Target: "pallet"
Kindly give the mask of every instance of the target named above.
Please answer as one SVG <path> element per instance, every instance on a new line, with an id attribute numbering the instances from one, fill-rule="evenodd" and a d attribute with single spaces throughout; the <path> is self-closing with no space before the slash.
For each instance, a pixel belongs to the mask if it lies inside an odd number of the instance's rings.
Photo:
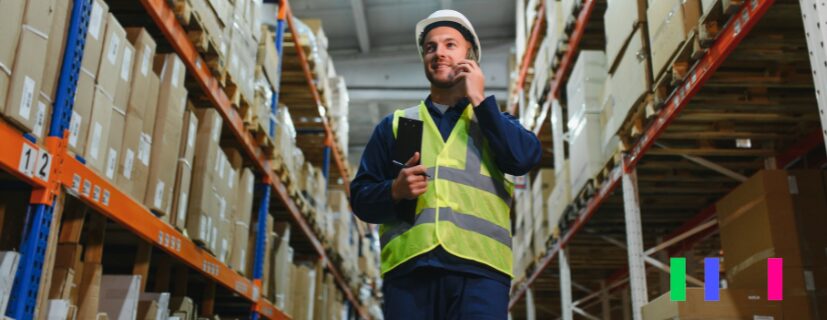
<path id="1" fill-rule="evenodd" d="M 192 5 L 186 0 L 172 0 L 174 13 L 179 22 L 185 29 L 189 39 L 193 44 L 204 60 L 215 78 L 223 86 L 226 82 L 227 74 L 225 66 L 224 56 L 221 52 L 220 47 L 209 35 L 205 28 L 201 18 L 195 10 L 193 10 Z"/>
<path id="2" fill-rule="evenodd" d="M 717 0 L 709 8 L 705 8 L 703 13 L 699 20 L 699 42 L 702 47 L 707 48 L 713 44 L 727 20 L 740 8 L 744 1 L 745 0 Z"/>
<path id="3" fill-rule="evenodd" d="M 622 165 L 623 157 L 622 150 L 618 145 L 618 147 L 604 165 L 593 180 L 593 186 L 597 191 L 602 187 L 604 183 L 610 179 L 612 173 L 615 168 Z"/>
<path id="4" fill-rule="evenodd" d="M 621 143 L 621 149 L 625 151 L 629 150 L 632 146 L 637 138 L 641 135 L 648 124 L 648 122 L 652 120 L 657 113 L 652 94 L 647 94 L 642 96 L 631 110 L 623 122 L 617 134 Z"/>
<path id="5" fill-rule="evenodd" d="M 267 129 L 262 127 L 261 124 L 256 121 L 252 123 L 247 124 L 245 120 L 248 129 L 252 134 L 257 145 L 261 147 L 267 159 L 275 159 L 275 152 L 276 145 L 269 133 Z M 284 164 L 279 160 L 282 165 Z"/>

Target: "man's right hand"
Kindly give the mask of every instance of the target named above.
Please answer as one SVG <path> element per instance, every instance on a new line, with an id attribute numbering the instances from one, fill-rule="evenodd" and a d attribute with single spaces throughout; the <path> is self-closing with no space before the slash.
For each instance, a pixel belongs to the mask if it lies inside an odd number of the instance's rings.
<path id="1" fill-rule="evenodd" d="M 401 200 L 411 200 L 416 199 L 419 195 L 424 194 L 427 190 L 427 185 L 426 168 L 422 165 L 413 165 L 419 162 L 420 156 L 418 151 L 406 162 L 404 169 L 403 167 L 396 179 L 393 181 L 391 193 L 394 202 L 397 202 Z"/>

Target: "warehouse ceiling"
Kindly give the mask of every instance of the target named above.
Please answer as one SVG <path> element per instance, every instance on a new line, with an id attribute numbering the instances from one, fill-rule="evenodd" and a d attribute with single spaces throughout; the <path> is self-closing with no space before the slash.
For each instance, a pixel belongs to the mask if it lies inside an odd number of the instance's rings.
<path id="1" fill-rule="evenodd" d="M 515 26 L 515 2 L 498 0 L 292 0 L 290 4 L 295 17 L 321 19 L 325 33 L 329 40 L 329 51 L 334 61 L 336 72 L 345 78 L 351 99 L 349 121 L 350 128 L 349 153 L 349 163 L 357 164 L 376 124 L 395 109 L 416 104 L 428 95 L 428 86 L 414 42 L 413 30 L 416 23 L 436 10 L 446 8 L 460 11 L 470 19 L 482 41 L 482 67 L 486 77 L 487 93 L 496 95 L 501 104 L 506 98 L 508 71 L 508 56 L 514 42 Z M 270 5 L 265 17 L 276 17 Z"/>

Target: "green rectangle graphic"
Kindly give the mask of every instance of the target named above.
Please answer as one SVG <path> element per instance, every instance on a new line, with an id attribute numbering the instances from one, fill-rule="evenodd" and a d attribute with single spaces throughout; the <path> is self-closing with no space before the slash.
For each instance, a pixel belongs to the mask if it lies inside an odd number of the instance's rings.
<path id="1" fill-rule="evenodd" d="M 670 258 L 670 301 L 686 301 L 686 258 Z"/>

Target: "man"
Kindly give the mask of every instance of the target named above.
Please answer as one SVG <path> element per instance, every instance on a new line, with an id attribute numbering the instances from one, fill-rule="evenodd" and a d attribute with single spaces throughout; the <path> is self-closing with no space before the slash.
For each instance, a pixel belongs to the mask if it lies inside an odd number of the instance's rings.
<path id="1" fill-rule="evenodd" d="M 415 34 L 426 77 L 431 84 L 429 97 L 417 106 L 394 112 L 377 125 L 364 152 L 357 175 L 351 185 L 351 202 L 356 216 L 369 223 L 381 224 L 380 235 L 385 319 L 506 319 L 512 267 L 510 206 L 513 193 L 513 185 L 504 178 L 504 174 L 524 175 L 540 161 L 541 151 L 539 140 L 513 117 L 500 111 L 493 96 L 484 96 L 484 76 L 479 66 L 480 44 L 472 25 L 461 13 L 451 10 L 440 10 L 418 23 Z M 395 147 L 398 121 L 402 116 L 423 121 L 422 149 L 409 159 L 403 169 L 393 163 L 392 153 Z"/>

